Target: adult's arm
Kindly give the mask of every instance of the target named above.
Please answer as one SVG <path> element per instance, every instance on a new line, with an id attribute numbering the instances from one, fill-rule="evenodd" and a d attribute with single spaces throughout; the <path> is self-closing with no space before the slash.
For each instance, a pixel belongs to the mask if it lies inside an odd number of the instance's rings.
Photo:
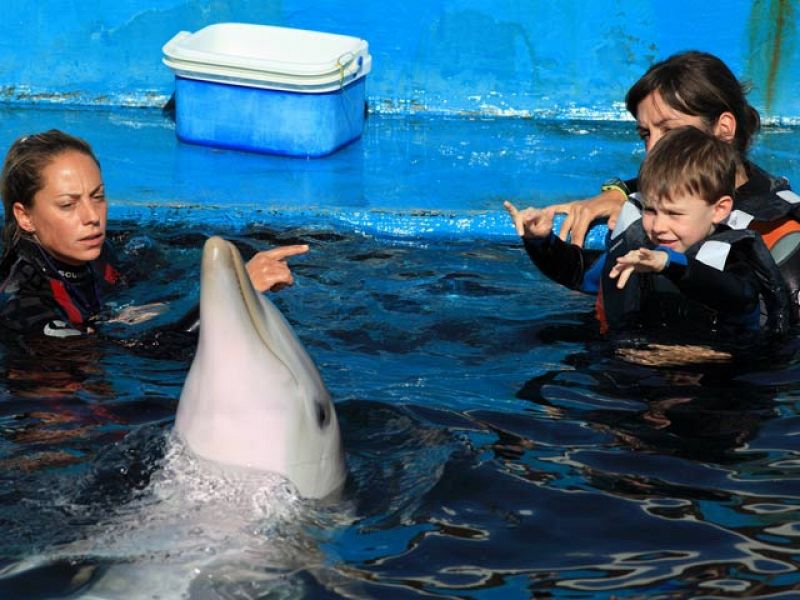
<path id="1" fill-rule="evenodd" d="M 306 253 L 309 249 L 307 244 L 282 246 L 256 253 L 247 263 L 246 268 L 254 288 L 261 293 L 268 291 L 275 292 L 293 284 L 294 280 L 291 270 L 286 262 L 287 258 Z M 173 325 L 172 329 L 189 333 L 197 331 L 199 327 L 199 305 L 195 305 L 191 310 Z"/>

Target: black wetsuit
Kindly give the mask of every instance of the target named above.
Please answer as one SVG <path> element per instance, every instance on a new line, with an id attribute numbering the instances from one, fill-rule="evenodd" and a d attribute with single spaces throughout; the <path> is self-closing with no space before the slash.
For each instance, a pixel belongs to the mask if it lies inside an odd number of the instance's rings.
<path id="1" fill-rule="evenodd" d="M 772 254 L 786 283 L 794 307 L 795 319 L 800 319 L 800 197 L 792 191 L 788 179 L 771 175 L 750 161 L 744 163 L 749 180 L 735 190 L 733 211 L 725 223 L 733 229 L 751 229 L 760 233 Z M 638 190 L 638 180 L 632 179 L 625 182 L 631 194 Z"/>
<path id="2" fill-rule="evenodd" d="M 21 238 L 0 267 L 0 328 L 8 333 L 20 335 L 42 335 L 61 338 L 84 334 L 93 328 L 93 322 L 103 310 L 103 298 L 120 280 L 119 273 L 112 264 L 109 246 L 105 243 L 98 259 L 77 267 L 57 261 L 36 242 L 27 238 Z"/>
<path id="3" fill-rule="evenodd" d="M 672 330 L 733 333 L 764 328 L 774 332 L 786 332 L 791 319 L 790 299 L 780 273 L 759 235 L 749 230 L 734 230 L 724 225 L 719 226 L 713 234 L 682 253 L 652 244 L 647 238 L 641 223 L 641 208 L 634 197 L 624 205 L 607 245 L 609 250 L 603 254 L 563 242 L 553 234 L 546 238 L 524 240 L 527 253 L 543 273 L 555 281 L 573 289 L 598 294 L 597 310 L 602 330 L 619 330 L 637 326 L 667 327 Z M 624 288 L 620 291 L 608 273 L 618 257 L 639 246 L 668 252 L 668 267 L 660 274 L 632 274 Z"/>
<path id="4" fill-rule="evenodd" d="M 117 269 L 110 246 L 106 241 L 98 259 L 77 267 L 57 261 L 37 243 L 29 238 L 21 238 L 0 268 L 0 332 L 16 337 L 39 336 L 62 338 L 82 335 L 94 331 L 96 323 L 104 317 L 104 306 L 108 295 L 124 281 Z M 171 334 L 195 334 L 199 326 L 199 304 L 195 306 L 177 322 L 147 331 L 145 343 L 152 346 L 154 342 Z"/>

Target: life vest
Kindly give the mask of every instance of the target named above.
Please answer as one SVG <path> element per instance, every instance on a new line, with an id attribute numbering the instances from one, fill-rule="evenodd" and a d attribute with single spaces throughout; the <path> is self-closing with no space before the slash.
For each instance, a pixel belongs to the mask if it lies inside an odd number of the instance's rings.
<path id="1" fill-rule="evenodd" d="M 793 319 L 800 320 L 800 196 L 792 191 L 788 179 L 771 175 L 748 160 L 745 165 L 749 181 L 736 189 L 734 195 L 734 209 L 724 223 L 731 228 L 736 230 L 748 228 L 760 233 L 767 247 L 771 252 L 787 286 L 794 309 Z M 624 182 L 631 191 L 638 190 L 638 181 L 634 179 Z"/>
<path id="2" fill-rule="evenodd" d="M 629 327 L 634 323 L 655 323 L 712 331 L 734 323 L 728 323 L 722 314 L 684 295 L 675 284 L 664 275 L 632 273 L 623 290 L 616 289 L 616 281 L 607 275 L 617 258 L 633 249 L 643 247 L 653 248 L 641 224 L 641 206 L 634 194 L 626 203 L 619 215 L 616 226 L 608 241 L 608 253 L 598 296 L 597 315 L 602 331 Z M 730 248 L 737 243 L 750 242 L 749 263 L 758 278 L 762 317 L 760 325 L 769 331 L 782 332 L 788 329 L 791 319 L 790 303 L 783 279 L 768 251 L 755 232 L 748 229 L 731 229 L 723 225 L 712 235 L 689 248 L 685 255 L 723 271 Z M 741 327 L 744 323 L 738 322 L 734 326 Z"/>
<path id="3" fill-rule="evenodd" d="M 738 188 L 734 197 L 734 209 L 724 223 L 735 230 L 747 228 L 760 233 L 767 247 L 770 251 L 785 281 L 794 307 L 795 319 L 800 319 L 800 196 L 791 190 L 788 180 L 783 177 L 773 177 L 752 163 L 747 163 L 749 181 Z"/>

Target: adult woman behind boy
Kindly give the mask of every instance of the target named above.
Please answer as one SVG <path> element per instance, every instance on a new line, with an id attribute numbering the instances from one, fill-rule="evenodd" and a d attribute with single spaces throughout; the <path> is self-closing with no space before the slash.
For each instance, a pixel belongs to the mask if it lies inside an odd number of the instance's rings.
<path id="1" fill-rule="evenodd" d="M 789 289 L 796 313 L 800 313 L 800 196 L 791 191 L 788 180 L 771 175 L 750 161 L 747 156 L 754 137 L 760 128 L 760 117 L 757 110 L 748 103 L 746 96 L 747 89 L 718 57 L 704 52 L 688 51 L 677 54 L 653 65 L 629 90 L 626 96 L 626 107 L 636 120 L 638 132 L 648 153 L 668 131 L 689 124 L 734 145 L 742 161 L 737 172 L 733 211 L 727 224 L 735 229 L 751 228 L 761 233 L 772 252 Z M 618 213 L 629 193 L 637 191 L 637 180 L 613 179 L 603 184 L 600 194 L 584 200 L 554 205 L 555 212 L 567 213 L 558 234 L 563 240 L 570 236 L 574 243 L 582 245 L 589 226 L 597 219 L 608 218 L 610 228 L 614 225 Z"/>

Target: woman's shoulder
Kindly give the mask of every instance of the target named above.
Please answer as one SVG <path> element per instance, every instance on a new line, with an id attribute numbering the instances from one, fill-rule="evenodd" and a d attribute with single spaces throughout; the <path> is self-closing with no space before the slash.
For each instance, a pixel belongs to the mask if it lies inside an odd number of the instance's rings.
<path id="1" fill-rule="evenodd" d="M 31 243 L 26 240 L 19 240 L 14 245 L 5 255 L 0 266 L 0 280 L 4 291 L 10 286 L 44 279 L 43 274 L 46 267 L 34 251 Z"/>
<path id="2" fill-rule="evenodd" d="M 63 317 L 54 296 L 48 280 L 34 264 L 23 257 L 19 257 L 0 287 L 0 330 L 4 331 L 24 334 L 38 332 L 47 334 L 47 323 L 63 323 Z"/>
<path id="3" fill-rule="evenodd" d="M 776 222 L 789 217 L 796 219 L 800 216 L 800 195 L 792 191 L 788 179 L 784 177 L 774 176 L 753 163 L 746 164 L 748 176 L 748 181 L 736 189 L 734 197 L 734 210 L 728 223 L 735 229 L 743 227 L 751 227 L 750 222 L 761 223 L 769 223 Z"/>
<path id="4" fill-rule="evenodd" d="M 740 195 L 755 195 L 772 194 L 786 190 L 792 190 L 789 181 L 786 177 L 774 175 L 752 162 L 748 161 L 744 166 L 748 176 L 748 181 L 736 190 L 737 200 Z"/>
<path id="5" fill-rule="evenodd" d="M 0 287 L 0 319 L 3 328 L 7 329 L 27 331 L 43 322 L 59 315 L 50 280 L 52 276 L 50 269 L 38 252 L 35 243 L 26 239 L 20 239 L 14 243 L 13 247 L 3 260 Z"/>

